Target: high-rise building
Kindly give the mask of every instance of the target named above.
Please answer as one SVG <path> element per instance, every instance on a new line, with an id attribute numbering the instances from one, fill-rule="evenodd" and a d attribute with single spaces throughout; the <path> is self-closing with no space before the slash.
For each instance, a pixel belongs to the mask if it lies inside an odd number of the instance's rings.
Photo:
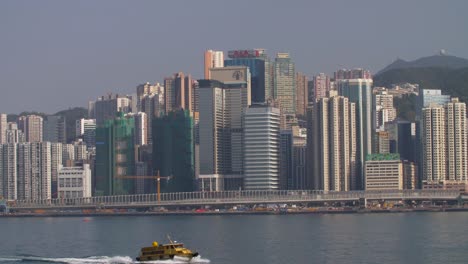
<path id="1" fill-rule="evenodd" d="M 162 182 L 162 190 L 166 192 L 187 192 L 194 191 L 194 155 L 193 132 L 193 120 L 188 110 L 179 109 L 171 112 L 164 116 L 155 119 L 153 125 L 153 167 L 155 171 L 160 173 L 161 176 L 172 176 L 170 180 Z"/>
<path id="2" fill-rule="evenodd" d="M 134 120 L 125 118 L 121 111 L 115 119 L 106 121 L 103 126 L 97 128 L 96 133 L 96 186 L 95 195 L 99 196 L 106 195 L 121 195 L 134 193 L 134 187 L 133 180 L 120 178 L 122 176 L 134 176 L 135 153 L 134 146 Z"/>
<path id="3" fill-rule="evenodd" d="M 96 129 L 96 120 L 94 119 L 82 119 L 84 118 L 76 120 L 76 135 L 77 137 L 81 137 L 88 147 L 94 147 L 95 145 Z"/>
<path id="4" fill-rule="evenodd" d="M 243 110 L 251 104 L 250 95 L 250 76 L 249 69 L 244 66 L 217 68 L 211 70 L 211 75 L 213 80 L 199 80 L 200 91 L 199 94 L 200 101 L 199 118 L 199 135 L 200 143 L 199 152 L 204 155 L 200 155 L 200 176 L 205 182 L 215 181 L 212 185 L 225 189 L 239 189 L 242 185 L 242 176 L 243 172 L 242 157 L 242 135 L 243 131 L 242 118 Z M 223 81 L 215 81 L 219 79 Z"/>
<path id="5" fill-rule="evenodd" d="M 59 171 L 63 163 L 62 160 L 63 156 L 62 149 L 62 143 L 58 143 L 54 142 L 55 143 L 51 143 L 50 150 L 51 148 L 51 155 L 50 153 L 51 161 L 51 192 L 52 198 L 57 198 L 57 194 L 58 192 L 57 188 L 58 176 Z"/>
<path id="6" fill-rule="evenodd" d="M 164 88 L 158 83 L 152 85 L 148 82 L 144 83 L 146 84 L 141 84 L 137 86 L 136 91 L 137 91 L 137 95 L 136 100 L 137 100 L 136 107 L 136 111 L 143 111 L 142 101 L 145 96 L 162 93 L 162 92 Z"/>
<path id="7" fill-rule="evenodd" d="M 468 178 L 468 144 L 467 139 L 466 104 L 459 101 L 459 98 L 452 98 L 450 102 L 445 105 L 446 125 L 445 123 L 446 131 L 446 139 L 447 171 L 446 181 L 466 181 Z"/>
<path id="8" fill-rule="evenodd" d="M 67 143 L 66 128 L 66 121 L 64 116 L 46 116 L 45 120 L 43 122 L 43 141 L 52 142 Z"/>
<path id="9" fill-rule="evenodd" d="M 307 76 L 302 73 L 298 72 L 296 74 L 296 114 L 300 116 L 305 117 L 308 104 L 308 80 Z"/>
<path id="10" fill-rule="evenodd" d="M 288 53 L 278 53 L 275 59 L 274 74 L 274 93 L 273 91 L 274 98 L 280 101 L 281 106 L 283 109 L 285 114 L 295 114 L 296 112 L 295 70 L 294 64 Z"/>
<path id="11" fill-rule="evenodd" d="M 192 79 L 190 74 L 186 76 L 183 72 L 179 72 L 170 77 L 164 78 L 165 96 L 165 112 L 168 113 L 174 110 L 183 109 L 190 111 L 192 111 Z"/>
<path id="12" fill-rule="evenodd" d="M 26 139 L 24 134 L 20 129 L 19 131 L 17 123 L 13 122 L 9 122 L 7 125 L 6 136 L 6 143 L 22 143 L 26 142 Z"/>
<path id="13" fill-rule="evenodd" d="M 374 153 L 379 153 L 381 154 L 386 153 L 390 153 L 390 137 L 388 132 L 386 131 L 379 131 L 375 133 L 375 136 Z"/>
<path id="14" fill-rule="evenodd" d="M 17 145 L 18 149 L 18 199 L 22 200 L 43 199 L 51 199 L 52 197 L 51 182 L 52 184 L 51 175 L 51 142 L 33 142 L 31 143 L 21 143 Z"/>
<path id="15" fill-rule="evenodd" d="M 372 153 L 372 87 L 373 79 L 347 79 L 345 80 L 341 80 L 337 82 L 339 95 L 349 98 L 349 102 L 355 103 L 356 107 L 356 127 L 357 129 L 356 136 L 358 167 L 358 171 L 357 184 L 358 188 L 363 189 L 364 187 L 364 176 L 363 167 L 366 156 Z"/>
<path id="16" fill-rule="evenodd" d="M 403 176 L 403 164 L 400 158 L 399 154 L 389 153 L 385 154 L 370 154 L 366 157 L 365 166 L 365 190 L 376 190 L 380 191 L 387 190 L 403 190 L 404 185 Z"/>
<path id="17" fill-rule="evenodd" d="M 418 174 L 418 168 L 416 164 L 414 162 L 405 160 L 404 162 L 403 160 L 403 189 L 413 190 L 416 189 L 420 189 L 419 185 Z"/>
<path id="18" fill-rule="evenodd" d="M 349 70 L 345 69 L 340 69 L 336 72 L 334 73 L 334 77 L 335 81 L 339 80 L 352 79 L 372 79 L 372 76 L 369 70 L 367 70 L 360 68 L 357 68 Z"/>
<path id="19" fill-rule="evenodd" d="M 309 96 L 309 103 L 313 103 L 321 98 L 328 97 L 328 92 L 331 90 L 330 77 L 323 73 L 319 73 L 318 75 L 314 76 L 311 84 L 309 88 L 310 93 Z"/>
<path id="20" fill-rule="evenodd" d="M 35 115 L 26 115 L 28 116 L 23 116 L 19 117 L 19 120 L 18 125 L 20 130 L 22 130 L 25 135 L 27 143 L 28 142 L 42 142 L 43 140 L 43 118 L 39 116 Z"/>
<path id="21" fill-rule="evenodd" d="M 18 186 L 17 188 L 18 175 L 17 168 L 18 164 L 17 159 L 17 145 L 13 143 L 6 144 L 0 144 L 0 196 L 4 198 L 9 200 L 13 200 L 17 199 L 17 194 Z"/>
<path id="22" fill-rule="evenodd" d="M 292 189 L 293 183 L 293 161 L 294 141 L 293 130 L 280 130 L 280 147 L 279 158 L 280 162 L 279 169 L 279 188 L 284 190 L 288 189 Z"/>
<path id="23" fill-rule="evenodd" d="M 441 91 L 442 90 L 432 89 L 421 89 L 421 90 L 418 95 L 417 102 L 416 113 L 417 117 L 420 117 L 422 113 L 422 109 L 427 107 L 432 104 L 437 104 L 442 106 L 451 101 L 450 96 L 451 95 L 443 95 Z"/>
<path id="24" fill-rule="evenodd" d="M 147 123 L 147 134 L 146 136 L 148 145 L 152 144 L 152 122 L 154 118 L 158 118 L 159 117 L 165 113 L 164 98 L 164 94 L 165 93 L 161 92 L 160 93 L 156 93 L 149 95 L 145 95 L 142 100 L 142 112 L 146 113 Z"/>
<path id="25" fill-rule="evenodd" d="M 133 118 L 135 126 L 134 135 L 135 138 L 134 141 L 135 144 L 140 146 L 149 144 L 148 143 L 147 136 L 148 135 L 147 130 L 148 132 L 148 122 L 147 124 L 148 119 L 145 113 L 143 112 L 139 112 L 135 114 L 131 113 L 126 115 L 127 118 Z"/>
<path id="26" fill-rule="evenodd" d="M 392 121 L 397 117 L 397 113 L 396 109 L 393 105 L 393 95 L 389 94 L 385 91 L 377 91 L 374 95 L 374 100 L 373 104 L 374 108 L 374 130 L 383 130 L 385 123 Z"/>
<path id="27" fill-rule="evenodd" d="M 58 198 L 78 198 L 91 197 L 92 190 L 91 177 L 91 169 L 89 164 L 82 164 L 81 166 L 69 167 L 61 167 L 58 172 Z"/>
<path id="28" fill-rule="evenodd" d="M 94 102 L 90 102 L 88 110 L 90 114 L 89 117 L 96 120 L 96 126 L 102 126 L 106 120 L 111 120 L 115 117 L 118 112 L 128 113 L 132 112 L 132 96 L 124 96 L 116 94 L 116 95 L 109 94 L 108 96 L 104 96 L 100 97 Z"/>
<path id="29" fill-rule="evenodd" d="M 441 182 L 445 180 L 446 176 L 446 139 L 445 126 L 446 122 L 445 117 L 445 112 L 443 106 L 434 104 L 422 109 L 422 165 L 422 169 L 423 181 L 430 182 Z"/>
<path id="30" fill-rule="evenodd" d="M 224 67 L 224 51 L 206 50 L 204 54 L 204 79 L 211 79 L 210 72 L 210 68 L 215 68 Z"/>
<path id="31" fill-rule="evenodd" d="M 336 96 L 329 98 L 321 98 L 312 108 L 309 118 L 309 123 L 307 139 L 308 151 L 307 158 L 309 162 L 308 167 L 308 173 L 313 180 L 311 188 L 321 190 L 347 191 L 357 189 L 357 156 L 356 137 L 357 133 L 356 108 L 356 104 L 351 102 L 348 98 L 340 96 Z"/>
<path id="32" fill-rule="evenodd" d="M 62 165 L 66 167 L 74 166 L 73 165 L 76 159 L 75 154 L 75 149 L 73 144 L 62 144 Z"/>
<path id="33" fill-rule="evenodd" d="M 279 190 L 279 183 L 280 173 L 279 166 L 280 158 L 279 151 L 280 113 L 279 109 L 266 105 L 253 105 L 246 109 L 243 118 L 244 130 L 243 141 L 244 183 L 245 190 L 253 190 L 257 189 L 264 190 Z"/>
<path id="34" fill-rule="evenodd" d="M 251 101 L 255 103 L 262 103 L 273 97 L 273 63 L 267 55 L 265 49 L 254 49 L 250 50 L 233 50 L 228 52 L 228 59 L 224 61 L 225 66 L 247 66 L 251 75 L 251 80 L 248 81 L 251 83 Z"/>
<path id="35" fill-rule="evenodd" d="M 7 124 L 8 126 L 7 118 L 7 114 L 4 114 L 0 113 L 0 144 L 4 144 L 7 143 L 6 138 L 6 130 L 8 129 Z"/>

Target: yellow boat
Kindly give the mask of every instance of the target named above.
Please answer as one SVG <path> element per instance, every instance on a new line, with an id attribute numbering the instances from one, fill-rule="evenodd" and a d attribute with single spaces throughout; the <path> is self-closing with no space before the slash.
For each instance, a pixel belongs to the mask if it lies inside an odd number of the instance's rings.
<path id="1" fill-rule="evenodd" d="M 151 247 L 142 247 L 140 254 L 136 259 L 138 261 L 144 261 L 163 260 L 172 259 L 176 258 L 182 260 L 186 260 L 188 261 L 195 257 L 199 255 L 197 252 L 193 252 L 185 247 L 182 243 L 175 243 L 171 241 L 167 244 L 160 244 L 154 241 Z"/>

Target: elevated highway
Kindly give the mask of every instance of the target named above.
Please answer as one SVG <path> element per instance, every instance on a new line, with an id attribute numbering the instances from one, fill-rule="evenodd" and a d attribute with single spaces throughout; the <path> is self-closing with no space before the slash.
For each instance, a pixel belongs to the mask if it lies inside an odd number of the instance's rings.
<path id="1" fill-rule="evenodd" d="M 365 203 L 371 201 L 458 201 L 464 197 L 459 191 L 447 190 L 415 190 L 393 191 L 366 191 L 332 192 L 304 190 L 284 191 L 270 191 L 257 190 L 253 191 L 239 191 L 205 192 L 163 193 L 159 202 L 156 194 L 123 195 L 117 196 L 103 196 L 84 198 L 50 199 L 42 200 L 17 200 L 9 202 L 9 209 L 16 212 L 36 210 L 81 210 L 86 209 L 121 208 L 132 209 L 130 208 L 172 207 L 195 206 L 216 205 L 220 206 L 227 205 L 278 204 L 320 203 L 343 202 L 354 202 Z"/>

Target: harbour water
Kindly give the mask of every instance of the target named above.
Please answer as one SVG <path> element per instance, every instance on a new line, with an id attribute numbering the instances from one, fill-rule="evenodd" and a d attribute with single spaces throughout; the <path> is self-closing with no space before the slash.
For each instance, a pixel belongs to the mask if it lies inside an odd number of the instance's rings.
<path id="1" fill-rule="evenodd" d="M 0 264 L 17 263 L 132 263 L 141 247 L 150 245 L 152 241 L 166 242 L 167 233 L 175 240 L 185 243 L 187 247 L 198 251 L 202 257 L 192 262 L 220 264 L 250 264 L 269 263 L 274 264 L 297 263 L 431 263 L 468 263 L 468 212 L 436 213 L 413 213 L 352 214 L 256 215 L 167 216 L 145 216 L 133 217 L 121 216 L 99 217 L 48 217 L 0 218 Z M 163 261 L 160 263 L 174 263 L 174 261 Z"/>

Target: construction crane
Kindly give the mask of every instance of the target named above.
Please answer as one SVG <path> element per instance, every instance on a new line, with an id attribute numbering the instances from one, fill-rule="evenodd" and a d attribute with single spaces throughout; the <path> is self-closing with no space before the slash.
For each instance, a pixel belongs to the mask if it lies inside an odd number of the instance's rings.
<path id="1" fill-rule="evenodd" d="M 158 172 L 157 170 L 157 175 L 153 176 L 130 176 L 124 175 L 116 176 L 116 178 L 123 179 L 152 179 L 156 180 L 157 188 L 157 199 L 159 203 L 161 200 L 160 181 L 162 179 L 166 179 L 168 180 L 172 178 L 172 176 L 160 176 L 159 170 Z"/>

